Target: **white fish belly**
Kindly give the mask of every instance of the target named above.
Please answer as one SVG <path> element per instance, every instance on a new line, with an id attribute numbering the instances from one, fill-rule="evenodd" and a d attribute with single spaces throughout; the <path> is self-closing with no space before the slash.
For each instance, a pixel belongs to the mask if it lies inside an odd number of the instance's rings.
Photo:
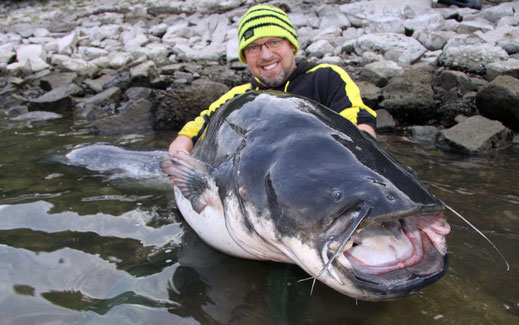
<path id="1" fill-rule="evenodd" d="M 197 234 L 209 245 L 218 250 L 228 254 L 243 258 L 255 259 L 255 257 L 247 252 L 236 243 L 230 235 L 226 226 L 225 217 L 222 211 L 210 205 L 206 206 L 199 214 L 192 208 L 191 203 L 188 199 L 186 199 L 179 189 L 175 187 L 174 191 L 176 203 L 184 218 Z"/>

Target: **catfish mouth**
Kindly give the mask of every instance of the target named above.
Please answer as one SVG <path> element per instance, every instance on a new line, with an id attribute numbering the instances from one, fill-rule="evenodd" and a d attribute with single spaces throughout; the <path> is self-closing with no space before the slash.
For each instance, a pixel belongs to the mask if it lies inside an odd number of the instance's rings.
<path id="1" fill-rule="evenodd" d="M 333 254 L 340 248 L 341 251 L 329 270 L 340 282 L 338 272 L 344 274 L 359 287 L 370 292 L 375 292 L 389 297 L 396 297 L 411 294 L 440 278 L 446 270 L 447 262 L 447 249 L 445 237 L 451 230 L 442 213 L 412 215 L 395 219 L 387 219 L 377 222 L 373 222 L 364 227 L 357 230 L 342 248 L 336 239 L 326 242 L 323 248 L 322 255 L 324 263 L 328 262 Z"/>

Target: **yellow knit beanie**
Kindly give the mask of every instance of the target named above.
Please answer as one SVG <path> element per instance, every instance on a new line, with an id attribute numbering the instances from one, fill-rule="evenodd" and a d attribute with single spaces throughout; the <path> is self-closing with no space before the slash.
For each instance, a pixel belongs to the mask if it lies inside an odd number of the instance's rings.
<path id="1" fill-rule="evenodd" d="M 246 63 L 243 50 L 246 46 L 258 39 L 264 37 L 283 37 L 288 39 L 292 45 L 296 48 L 296 53 L 299 49 L 299 45 L 297 41 L 297 34 L 285 12 L 279 8 L 267 5 L 257 5 L 250 8 L 241 19 L 238 27 L 239 45 L 239 58 L 242 63 Z"/>

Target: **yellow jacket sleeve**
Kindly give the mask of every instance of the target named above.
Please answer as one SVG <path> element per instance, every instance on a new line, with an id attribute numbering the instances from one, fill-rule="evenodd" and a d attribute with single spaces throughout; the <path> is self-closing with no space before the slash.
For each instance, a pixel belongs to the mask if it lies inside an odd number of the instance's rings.
<path id="1" fill-rule="evenodd" d="M 251 83 L 243 85 L 234 87 L 209 106 L 209 108 L 201 112 L 200 115 L 193 120 L 185 124 L 178 134 L 187 136 L 195 142 L 200 138 L 203 137 L 204 132 L 208 122 L 216 110 L 228 101 L 238 95 L 242 94 L 251 89 Z"/>

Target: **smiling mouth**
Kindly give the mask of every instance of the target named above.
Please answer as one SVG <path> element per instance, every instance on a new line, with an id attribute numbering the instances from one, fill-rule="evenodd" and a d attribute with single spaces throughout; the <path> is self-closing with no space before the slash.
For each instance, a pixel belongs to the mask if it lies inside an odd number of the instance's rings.
<path id="1" fill-rule="evenodd" d="M 369 225 L 357 231 L 342 249 L 330 271 L 335 278 L 340 279 L 339 273 L 346 273 L 350 278 L 377 286 L 386 287 L 404 284 L 409 281 L 419 278 L 425 278 L 442 272 L 445 268 L 444 258 L 447 252 L 445 236 L 450 232 L 450 228 L 442 213 L 434 215 L 415 215 L 393 220 L 387 220 Z M 325 264 L 339 247 L 339 242 L 330 240 L 323 248 L 322 255 Z"/>
<path id="2" fill-rule="evenodd" d="M 263 69 L 267 71 L 271 70 L 275 67 L 276 67 L 278 63 L 276 61 L 275 63 L 268 65 L 262 67 Z"/>

